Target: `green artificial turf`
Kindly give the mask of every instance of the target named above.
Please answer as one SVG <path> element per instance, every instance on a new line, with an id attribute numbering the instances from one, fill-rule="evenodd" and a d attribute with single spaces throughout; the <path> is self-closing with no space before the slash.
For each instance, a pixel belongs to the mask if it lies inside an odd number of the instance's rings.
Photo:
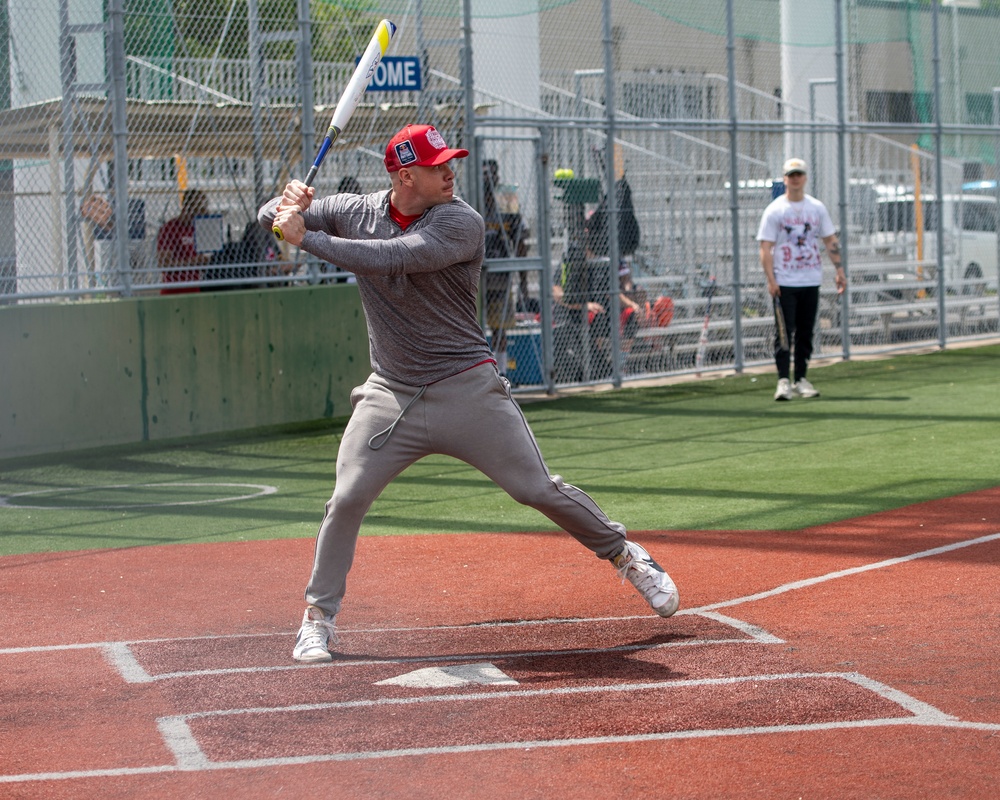
<path id="1" fill-rule="evenodd" d="M 612 518 L 632 529 L 796 529 L 1000 485 L 1000 346 L 985 346 L 873 361 L 851 361 L 815 368 L 809 373 L 822 398 L 774 403 L 774 375 L 747 375 L 575 396 L 524 405 L 550 469 L 591 494 Z M 153 444 L 0 463 L 0 554 L 156 544 L 313 536 L 332 487 L 340 423 L 328 427 L 236 437 L 214 437 L 164 445 Z M 555 529 L 539 512 L 517 505 L 479 473 L 452 459 L 431 456 L 410 468 L 388 488 L 367 517 L 363 535 Z M 258 490 L 218 485 L 228 483 L 274 486 L 276 493 L 240 500 L 222 500 Z"/>

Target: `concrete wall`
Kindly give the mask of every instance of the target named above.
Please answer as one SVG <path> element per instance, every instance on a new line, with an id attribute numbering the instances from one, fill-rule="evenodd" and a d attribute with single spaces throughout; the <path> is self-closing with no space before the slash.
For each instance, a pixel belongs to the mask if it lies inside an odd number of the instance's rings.
<path id="1" fill-rule="evenodd" d="M 367 335 L 359 297 L 353 285 L 223 292 L 53 305 L 0 306 L 0 457 L 22 456 L 349 416 L 349 392 L 370 374 Z"/>

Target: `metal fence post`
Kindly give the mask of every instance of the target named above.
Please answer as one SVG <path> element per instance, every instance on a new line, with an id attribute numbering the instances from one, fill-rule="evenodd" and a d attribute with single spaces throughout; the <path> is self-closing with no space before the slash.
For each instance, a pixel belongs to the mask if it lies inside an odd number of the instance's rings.
<path id="1" fill-rule="evenodd" d="M 847 82 L 843 45 L 843 0 L 837 0 L 835 7 L 835 55 L 837 79 L 837 127 L 839 206 L 841 260 L 848 283 L 848 287 L 841 296 L 841 323 L 842 353 L 844 360 L 850 360 L 850 293 L 848 205 L 847 199 L 848 183 L 847 177 L 848 165 L 846 150 L 846 88 Z"/>
<path id="2" fill-rule="evenodd" d="M 473 143 L 476 123 L 475 116 L 475 90 L 473 71 L 472 30 L 472 5 L 471 0 L 463 0 L 462 4 L 463 30 L 463 39 L 461 59 L 461 74 L 464 86 L 464 104 L 463 127 L 466 144 L 461 146 L 467 146 Z M 477 185 L 480 181 L 480 169 L 478 164 L 473 164 L 465 172 L 465 193 L 467 197 L 472 198 L 477 196 Z"/>
<path id="3" fill-rule="evenodd" d="M 60 0 L 58 9 L 61 98 L 61 137 L 63 164 L 63 230 L 57 235 L 63 235 L 65 243 L 65 266 L 68 289 L 78 289 L 78 256 L 77 241 L 79 226 L 76 212 L 75 165 L 75 153 L 73 131 L 73 101 L 77 67 L 76 58 L 76 44 L 71 29 L 68 0 Z M 51 191 L 56 192 L 57 188 L 53 186 Z"/>
<path id="4" fill-rule="evenodd" d="M 552 138 L 550 128 L 543 126 L 539 126 L 539 139 L 536 145 L 536 176 L 538 211 L 538 228 L 537 239 L 538 253 L 542 263 L 539 278 L 539 294 L 543 375 L 547 391 L 550 395 L 555 392 L 555 364 L 553 334 L 553 305 L 552 290 L 553 282 L 551 248 L 551 198 L 548 182 L 551 142 Z"/>
<path id="5" fill-rule="evenodd" d="M 736 99 L 734 0 L 727 0 L 727 47 L 728 97 L 730 116 L 730 198 L 733 262 L 732 288 L 733 292 L 733 303 L 732 307 L 734 346 L 734 370 L 738 373 L 742 373 L 744 365 L 742 334 L 742 319 L 740 237 L 738 184 L 739 180 L 738 153 L 738 126 Z"/>
<path id="6" fill-rule="evenodd" d="M 932 3 L 933 72 L 933 112 L 934 116 L 935 190 L 937 201 L 937 245 L 938 337 L 938 345 L 943 349 L 946 345 L 946 333 L 947 323 L 945 301 L 944 231 L 943 188 L 943 131 L 941 113 L 940 48 L 938 3 Z"/>
<path id="7" fill-rule="evenodd" d="M 298 0 L 299 38 L 296 47 L 300 80 L 300 100 L 302 117 L 301 128 L 301 165 L 302 175 L 307 173 L 315 154 L 316 142 L 314 111 L 314 75 L 311 48 L 310 0 Z"/>
<path id="8" fill-rule="evenodd" d="M 128 157 L 127 150 L 128 134 L 126 116 L 126 97 L 124 28 L 124 0 L 111 0 L 110 11 L 109 63 L 111 67 L 110 86 L 112 110 L 115 220 L 116 255 L 123 294 L 128 297 L 132 294 L 131 279 L 130 230 L 132 226 L 128 196 Z"/>
<path id="9" fill-rule="evenodd" d="M 620 387 L 623 363 L 619 322 L 620 316 L 619 280 L 618 273 L 621 258 L 618 231 L 620 211 L 618 204 L 617 179 L 615 164 L 615 96 L 614 92 L 615 76 L 612 31 L 612 17 L 611 0 L 603 0 L 603 36 L 605 68 L 604 72 L 606 125 L 605 170 L 608 216 L 609 294 L 610 336 L 612 359 L 612 382 L 615 387 Z"/>
<path id="10" fill-rule="evenodd" d="M 831 85 L 835 86 L 839 83 L 837 78 L 809 79 L 809 108 L 810 132 L 810 154 L 809 163 L 812 173 L 811 177 L 812 191 L 817 197 L 822 197 L 824 193 L 822 183 L 821 172 L 818 167 L 818 157 L 816 145 L 816 101 L 815 90 L 818 85 Z"/>
<path id="11" fill-rule="evenodd" d="M 268 101 L 263 48 L 263 39 L 261 35 L 258 5 L 257 0 L 248 0 L 248 22 L 251 108 L 253 167 L 253 196 L 257 208 L 264 202 L 263 181 L 263 162 L 262 141 L 263 129 L 262 112 L 264 103 Z"/>
<path id="12" fill-rule="evenodd" d="M 997 262 L 1000 266 L 1000 87 L 993 87 L 991 92 L 992 104 L 992 121 L 994 128 L 993 140 L 994 146 L 994 163 L 995 167 L 994 188 L 994 193 L 997 205 L 995 218 L 996 222 L 995 228 L 997 241 Z M 998 304 L 1000 302 L 1000 267 L 997 271 Z"/>

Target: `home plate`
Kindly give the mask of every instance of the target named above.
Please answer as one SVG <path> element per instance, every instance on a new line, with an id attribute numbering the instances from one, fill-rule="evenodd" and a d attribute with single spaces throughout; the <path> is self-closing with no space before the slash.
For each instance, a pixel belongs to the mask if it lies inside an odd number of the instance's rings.
<path id="1" fill-rule="evenodd" d="M 461 686 L 469 684 L 488 684 L 517 685 L 517 681 L 512 679 L 491 663 L 478 663 L 443 667 L 424 668 L 395 677 L 377 682 L 376 685 L 394 685 L 415 688 L 444 688 Z"/>

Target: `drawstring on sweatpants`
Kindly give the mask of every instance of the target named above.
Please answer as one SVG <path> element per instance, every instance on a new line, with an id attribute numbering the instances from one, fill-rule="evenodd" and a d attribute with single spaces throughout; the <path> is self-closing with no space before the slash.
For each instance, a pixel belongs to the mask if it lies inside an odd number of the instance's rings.
<path id="1" fill-rule="evenodd" d="M 389 427 L 374 435 L 370 438 L 368 444 L 371 449 L 376 450 L 380 449 L 389 439 L 398 423 L 409 409 L 423 394 L 428 386 L 424 385 L 418 391 L 415 395 L 403 409 Z M 380 442 L 376 443 L 376 440 L 384 436 Z"/>

